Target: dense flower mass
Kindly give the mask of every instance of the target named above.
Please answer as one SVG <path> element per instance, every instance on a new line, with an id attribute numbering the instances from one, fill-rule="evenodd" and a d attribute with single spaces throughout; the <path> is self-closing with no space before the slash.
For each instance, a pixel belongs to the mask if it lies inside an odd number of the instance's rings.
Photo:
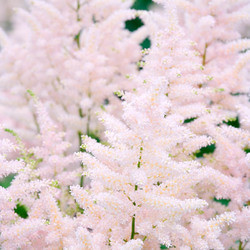
<path id="1" fill-rule="evenodd" d="M 249 78 L 250 39 L 241 37 L 240 30 L 249 20 L 250 3 L 246 0 L 157 0 L 151 5 L 152 10 L 136 10 L 132 0 L 35 0 L 26 2 L 25 9 L 17 9 L 11 31 L 0 30 L 0 179 L 0 249 L 112 249 L 116 250 L 163 249 L 198 250 L 247 249 L 250 236 L 249 204 L 250 130 Z M 141 23 L 141 27 L 132 32 L 126 29 L 130 19 Z M 145 39 L 151 42 L 147 47 L 142 43 Z M 7 185 L 2 184 L 8 180 L 12 181 Z"/>

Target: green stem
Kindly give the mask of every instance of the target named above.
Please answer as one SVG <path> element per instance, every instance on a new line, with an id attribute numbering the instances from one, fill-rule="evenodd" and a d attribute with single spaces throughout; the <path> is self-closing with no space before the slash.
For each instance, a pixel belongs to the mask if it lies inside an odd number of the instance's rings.
<path id="1" fill-rule="evenodd" d="M 81 7 L 81 5 L 80 0 L 78 0 L 77 3 L 76 11 L 77 15 L 77 20 L 78 22 L 82 20 L 81 19 L 79 15 L 79 11 Z"/>
<path id="2" fill-rule="evenodd" d="M 80 131 L 78 131 L 79 146 L 80 152 L 84 152 L 84 149 L 81 148 L 82 140 L 81 142 L 83 133 Z M 83 187 L 84 185 L 84 176 L 81 176 L 80 181 L 80 187 Z M 80 118 L 83 118 L 84 116 L 82 112 L 82 109 L 80 108 L 78 109 Z M 81 166 L 83 170 L 84 165 L 81 163 Z"/>
<path id="3" fill-rule="evenodd" d="M 242 241 L 239 242 L 239 246 L 238 250 L 243 250 L 244 249 L 242 245 L 243 245 Z"/>
<path id="4" fill-rule="evenodd" d="M 80 187 L 83 187 L 84 185 L 84 176 L 82 174 L 80 181 Z"/>
<path id="5" fill-rule="evenodd" d="M 140 150 L 139 159 L 137 165 L 138 169 L 139 168 L 141 167 L 141 163 L 142 155 L 143 148 L 141 145 Z"/>
<path id="6" fill-rule="evenodd" d="M 40 132 L 40 128 L 39 124 L 37 120 L 37 117 L 35 113 L 32 113 L 33 115 L 34 122 L 36 126 L 37 130 L 38 135 Z"/>
<path id="7" fill-rule="evenodd" d="M 88 111 L 87 121 L 86 132 L 87 136 L 90 136 L 90 118 L 91 120 L 90 112 L 90 108 Z M 83 133 L 80 131 L 78 131 L 78 135 L 79 143 L 80 152 L 85 152 L 85 151 L 82 147 L 81 149 L 82 140 L 81 142 Z M 84 176 L 81 176 L 80 183 L 80 187 L 83 187 L 84 185 Z M 82 119 L 84 116 L 81 108 L 79 108 L 79 115 Z M 83 170 L 84 166 L 81 162 L 81 166 Z"/>
<path id="8" fill-rule="evenodd" d="M 78 49 L 81 49 L 80 40 L 80 38 L 82 30 L 80 30 L 77 34 L 76 36 L 75 34 L 74 40 L 77 44 Z"/>
<path id="9" fill-rule="evenodd" d="M 131 239 L 134 239 L 135 233 L 135 213 L 132 218 L 132 224 L 131 235 Z M 138 168 L 140 168 L 141 164 L 142 154 L 143 148 L 141 145 L 140 149 L 139 158 L 137 165 Z M 135 185 L 135 191 L 139 190 L 138 189 L 138 185 Z M 136 204 L 137 203 L 133 202 L 133 205 L 136 206 Z"/>
<path id="10" fill-rule="evenodd" d="M 209 44 L 205 43 L 204 53 L 203 54 L 202 61 L 202 65 L 205 66 L 206 62 L 206 56 L 208 45 Z"/>
<path id="11" fill-rule="evenodd" d="M 79 142 L 80 152 L 84 152 L 84 149 L 81 148 L 81 142 L 82 132 L 80 131 L 78 131 L 78 136 Z M 80 179 L 80 187 L 83 187 L 84 185 L 84 176 L 82 175 Z M 82 162 L 81 164 L 82 170 L 84 166 Z"/>
<path id="12" fill-rule="evenodd" d="M 135 233 L 135 213 L 132 218 L 132 226 L 131 235 L 131 239 L 134 239 Z"/>

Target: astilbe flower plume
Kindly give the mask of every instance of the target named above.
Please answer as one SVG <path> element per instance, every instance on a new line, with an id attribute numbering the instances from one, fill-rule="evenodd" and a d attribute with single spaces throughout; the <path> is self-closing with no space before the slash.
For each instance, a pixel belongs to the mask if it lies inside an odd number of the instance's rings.
<path id="1" fill-rule="evenodd" d="M 111 113 L 119 109 L 119 100 L 112 94 L 118 89 L 132 89 L 133 87 L 125 84 L 126 74 L 137 70 L 136 62 L 140 59 L 140 43 L 145 37 L 144 28 L 132 33 L 124 28 L 124 22 L 135 17 L 135 12 L 129 9 L 133 1 L 102 1 L 98 0 L 94 1 L 41 1 L 29 1 L 28 10 L 16 9 L 16 25 L 12 33 L 8 36 L 1 31 L 0 42 L 2 49 L 0 55 L 1 109 L 2 119 L 8 127 L 16 127 L 26 140 L 31 140 L 37 129 L 35 125 L 37 119 L 29 106 L 25 91 L 30 88 L 42 101 L 47 107 L 53 119 L 60 123 L 66 133 L 67 138 L 74 143 L 75 149 L 78 144 L 78 133 L 92 133 L 99 129 L 96 123 L 95 113 L 101 106 Z"/>
<path id="2" fill-rule="evenodd" d="M 0 178 L 13 174 L 13 180 L 8 188 L 0 187 L 0 248 L 5 249 L 135 249 L 159 249 L 161 245 L 168 248 L 204 250 L 238 248 L 243 250 L 249 240 L 248 209 L 249 192 L 247 183 L 250 161 L 246 152 L 249 147 L 248 86 L 247 65 L 249 54 L 249 39 L 241 39 L 236 27 L 232 24 L 248 17 L 245 13 L 248 1 L 212 1 L 200 0 L 156 1 L 162 11 L 130 11 L 131 1 L 107 1 L 97 0 L 80 2 L 50 0 L 46 1 L 30 1 L 28 13 L 18 9 L 19 21 L 10 37 L 1 32 L 2 49 L 0 66 L 1 102 Z M 140 17 L 145 25 L 133 34 L 124 29 L 124 21 L 136 17 Z M 151 48 L 139 51 L 139 43 L 148 35 L 151 41 Z M 98 127 L 101 141 L 93 139 L 91 133 Z M 240 128 L 229 126 L 232 120 L 239 121 Z M 25 209 L 27 215 L 22 217 L 18 211 L 20 207 Z M 83 143 L 79 151 L 77 137 L 81 137 Z M 227 200 L 228 207 L 217 202 L 221 199 Z M 97 110 L 100 126 L 94 117 Z M 203 151 L 208 148 L 213 148 L 212 152 Z M 114 90 L 121 100 L 113 95 Z"/>
<path id="3" fill-rule="evenodd" d="M 235 213 L 223 213 L 223 209 L 217 208 L 210 197 L 225 198 L 230 198 L 237 204 L 242 204 L 247 198 L 249 193 L 245 189 L 241 179 L 228 176 L 212 168 L 193 160 L 193 154 L 200 148 L 214 143 L 213 139 L 201 131 L 195 134 L 184 123 L 184 119 L 198 115 L 203 116 L 210 112 L 206 96 L 211 88 L 201 89 L 197 83 L 202 79 L 204 83 L 209 81 L 209 77 L 202 72 L 203 68 L 196 50 L 192 48 L 192 42 L 186 39 L 178 24 L 173 6 L 166 6 L 167 17 L 165 21 L 151 26 L 155 29 L 157 24 L 165 29 L 151 36 L 152 47 L 144 61 L 144 68 L 138 76 L 131 77 L 139 86 L 134 93 L 126 93 L 123 98 L 125 98 L 123 118 L 125 124 L 106 114 L 100 116 L 107 129 L 106 134 L 108 146 L 100 145 L 90 138 L 84 137 L 85 149 L 97 158 L 85 153 L 80 153 L 79 156 L 88 167 L 86 174 L 91 178 L 91 185 L 87 192 L 78 187 L 71 187 L 72 192 L 80 206 L 85 209 L 86 219 L 84 219 L 86 227 L 91 223 L 91 235 L 102 233 L 114 249 L 119 248 L 123 243 L 129 244 L 128 249 L 134 249 L 129 245 L 133 242 L 135 250 L 141 243 L 145 249 L 157 249 L 161 243 L 169 247 L 174 246 L 178 249 L 224 249 L 220 236 L 222 228 L 226 223 L 231 224 L 235 219 Z M 142 17 L 147 21 L 147 14 L 141 13 Z M 188 90 L 193 96 L 186 95 Z M 230 231 L 229 227 L 222 230 Z M 154 20 L 154 14 L 149 18 Z M 180 89 L 187 90 L 180 93 Z"/>
<path id="4" fill-rule="evenodd" d="M 0 237 L 1 247 L 5 249 L 25 248 L 30 249 L 62 246 L 62 239 L 67 233 L 72 232 L 74 223 L 68 215 L 72 215 L 76 209 L 76 205 L 68 193 L 67 186 L 78 182 L 81 168 L 76 159 L 73 155 L 66 154 L 67 150 L 71 145 L 64 140 L 64 133 L 60 131 L 48 115 L 47 111 L 39 100 L 30 92 L 33 96 L 35 109 L 40 127 L 40 132 L 35 139 L 36 141 L 36 147 L 29 147 L 24 143 L 16 132 L 7 128 L 3 129 L 10 134 L 10 139 L 3 139 L 1 142 L 1 177 L 5 176 L 11 173 L 16 175 L 9 188 L 5 189 L 1 187 L 1 233 Z M 25 206 L 28 210 L 28 220 L 17 215 L 17 206 Z M 16 160 L 11 160 L 10 152 L 15 151 Z M 14 137 L 15 141 L 11 142 L 11 137 Z M 65 229 L 64 233 L 61 228 Z"/>
<path id="5" fill-rule="evenodd" d="M 249 200 L 248 186 L 249 172 L 249 165 L 246 154 L 249 150 L 250 137 L 249 130 L 249 116 L 250 110 L 249 93 L 249 80 L 250 40 L 246 38 L 242 38 L 237 28 L 243 23 L 249 22 L 249 12 L 250 8 L 249 1 L 202 1 L 176 1 L 180 12 L 181 20 L 181 24 L 184 28 L 187 36 L 196 42 L 195 47 L 199 52 L 203 68 L 204 73 L 208 75 L 210 79 L 209 83 L 199 82 L 200 89 L 205 89 L 210 90 L 210 94 L 206 96 L 210 112 L 205 117 L 200 115 L 194 116 L 195 120 L 188 124 L 192 131 L 198 133 L 205 133 L 213 137 L 215 141 L 215 150 L 212 154 L 204 155 L 202 162 L 207 165 L 219 170 L 225 174 L 236 177 L 241 181 L 244 186 L 244 190 L 238 191 L 242 193 L 242 199 L 237 199 L 233 197 L 228 197 L 229 201 L 229 206 L 224 208 L 225 210 L 229 208 L 237 213 L 239 218 L 244 218 L 249 211 L 245 207 Z M 241 239 L 243 243 L 249 236 L 248 226 L 245 221 L 239 231 L 239 224 L 235 223 L 236 230 L 224 238 L 224 246 L 229 248 L 234 240 Z"/>

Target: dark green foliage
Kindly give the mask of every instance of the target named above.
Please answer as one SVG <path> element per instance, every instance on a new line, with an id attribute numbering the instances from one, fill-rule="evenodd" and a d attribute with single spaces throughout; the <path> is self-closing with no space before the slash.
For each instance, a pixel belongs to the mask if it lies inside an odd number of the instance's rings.
<path id="1" fill-rule="evenodd" d="M 249 48 L 247 49 L 241 50 L 239 53 L 243 54 L 250 50 Z"/>
<path id="2" fill-rule="evenodd" d="M 169 248 L 164 245 L 162 245 L 161 244 L 160 249 L 167 249 Z"/>
<path id="3" fill-rule="evenodd" d="M 160 248 L 161 249 L 168 249 L 165 245 L 161 245 Z"/>
<path id="4" fill-rule="evenodd" d="M 233 96 L 238 96 L 242 94 L 243 93 L 236 92 L 238 93 L 229 93 Z"/>
<path id="5" fill-rule="evenodd" d="M 113 93 L 115 97 L 116 97 L 120 100 L 123 101 L 122 96 L 123 98 L 123 94 L 119 92 L 115 92 Z"/>
<path id="6" fill-rule="evenodd" d="M 189 118 L 184 120 L 184 123 L 189 123 L 195 120 L 196 119 L 198 118 L 196 117 L 192 117 L 194 118 Z"/>
<path id="7" fill-rule="evenodd" d="M 95 139 L 99 144 L 101 141 L 101 140 L 99 136 L 97 135 L 98 134 L 92 131 L 89 131 L 87 134 L 87 136 L 92 137 L 90 138 Z M 78 131 L 78 136 L 80 145 L 81 145 L 82 139 L 81 139 L 83 135 L 84 134 L 80 131 Z M 82 152 L 86 152 L 85 148 L 81 147 L 80 146 L 80 151 Z"/>
<path id="8" fill-rule="evenodd" d="M 142 26 L 145 25 L 139 17 L 134 18 L 136 19 L 129 20 L 125 22 L 125 28 L 132 32 L 136 30 Z M 136 0 L 131 8 L 133 9 L 140 10 L 148 10 L 151 5 L 153 4 L 152 0 Z M 142 49 L 149 48 L 150 48 L 151 44 L 149 37 L 148 37 L 140 44 L 142 48 Z"/>
<path id="9" fill-rule="evenodd" d="M 133 5 L 132 8 L 132 9 L 141 10 L 148 10 L 151 5 L 153 4 L 152 0 L 136 0 Z"/>
<path id="10" fill-rule="evenodd" d="M 198 158 L 204 157 L 204 154 L 211 154 L 215 151 L 216 147 L 216 146 L 215 144 L 211 144 L 205 147 L 203 147 L 199 150 L 194 153 L 194 155 Z"/>
<path id="11" fill-rule="evenodd" d="M 125 28 L 132 32 L 136 30 L 140 27 L 144 25 L 142 21 L 139 17 L 134 18 L 136 19 L 129 20 L 125 22 Z"/>
<path id="12" fill-rule="evenodd" d="M 28 218 L 28 210 L 26 206 L 21 204 L 22 203 L 17 203 L 16 207 L 14 209 L 15 213 L 19 215 L 18 216 L 25 219 Z"/>
<path id="13" fill-rule="evenodd" d="M 225 206 L 229 206 L 228 205 L 231 200 L 229 199 L 218 199 L 214 198 L 213 200 L 216 202 L 220 203 Z"/>
<path id="14" fill-rule="evenodd" d="M 105 98 L 107 99 L 104 99 L 103 105 L 108 105 L 109 103 L 109 99 Z"/>
<path id="15" fill-rule="evenodd" d="M 147 49 L 151 47 L 151 42 L 149 38 L 149 37 L 145 38 L 144 41 L 139 45 L 143 48 L 141 49 Z"/>
<path id="16" fill-rule="evenodd" d="M 97 135 L 98 134 L 92 131 L 89 131 L 88 136 L 92 138 L 93 139 L 95 139 L 99 144 L 101 141 L 101 140 L 99 136 Z"/>
<path id="17" fill-rule="evenodd" d="M 229 125 L 227 126 L 232 126 L 236 128 L 240 128 L 239 118 L 237 115 L 237 117 L 230 119 L 227 121 L 223 121 L 223 123 Z"/>
<path id="18" fill-rule="evenodd" d="M 245 208 L 246 206 L 250 206 L 250 200 L 249 200 L 244 204 Z"/>
<path id="19" fill-rule="evenodd" d="M 250 153 L 250 148 L 244 148 L 244 150 L 246 153 Z"/>
<path id="20" fill-rule="evenodd" d="M 248 97 L 249 98 L 250 97 L 248 92 L 234 92 L 236 93 L 231 92 L 230 94 L 233 96 L 239 96 L 244 95 Z"/>
<path id="21" fill-rule="evenodd" d="M 177 248 L 175 246 L 167 247 L 165 245 L 161 245 L 160 248 L 161 249 L 166 249 Z"/>
<path id="22" fill-rule="evenodd" d="M 126 21 L 125 24 L 126 29 L 127 29 L 132 32 L 136 30 L 140 27 L 143 26 L 143 23 L 141 19 L 137 17 L 138 18 L 134 18 L 136 19 Z M 131 8 L 133 9 L 140 10 L 148 10 L 150 6 L 151 4 L 152 6 L 152 0 L 136 0 Z"/>

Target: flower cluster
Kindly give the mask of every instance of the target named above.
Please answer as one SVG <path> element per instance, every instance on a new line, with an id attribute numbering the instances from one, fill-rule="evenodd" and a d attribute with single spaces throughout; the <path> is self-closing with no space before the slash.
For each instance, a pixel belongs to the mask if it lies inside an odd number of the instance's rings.
<path id="1" fill-rule="evenodd" d="M 243 39 L 238 31 L 241 23 L 249 19 L 249 3 L 245 0 L 232 1 L 218 0 L 157 0 L 153 11 L 131 10 L 132 0 L 91 0 L 87 1 L 51 0 L 35 0 L 29 2 L 27 10 L 18 9 L 14 29 L 9 35 L 0 30 L 0 112 L 0 178 L 13 178 L 8 187 L 0 187 L 0 249 L 100 249 L 129 250 L 171 248 L 183 250 L 236 249 L 247 249 L 249 237 L 249 190 L 248 185 L 250 160 L 249 75 L 248 77 L 250 39 Z M 125 22 L 131 19 L 140 19 L 144 25 L 132 33 L 125 28 Z M 140 44 L 148 36 L 152 47 L 141 49 Z"/>
<path id="2" fill-rule="evenodd" d="M 135 12 L 129 10 L 132 1 L 120 1 L 120 5 L 115 1 L 93 1 L 89 2 L 73 1 L 63 1 L 31 1 L 28 11 L 17 9 L 16 28 L 9 38 L 3 34 L 0 42 L 2 47 L 0 72 L 1 90 L 2 118 L 9 127 L 14 127 L 20 131 L 26 140 L 32 139 L 37 130 L 34 126 L 35 115 L 30 107 L 26 95 L 27 89 L 31 89 L 42 101 L 50 111 L 52 118 L 63 126 L 69 140 L 73 142 L 75 151 L 78 145 L 78 133 L 90 134 L 101 128 L 96 125 L 95 112 L 101 108 L 105 109 L 110 112 L 115 112 L 119 107 L 119 100 L 112 94 L 118 89 L 133 89 L 130 85 L 126 83 L 126 72 L 135 72 L 137 68 L 136 63 L 140 58 L 140 44 L 146 36 L 145 29 L 138 30 L 135 34 L 124 29 L 124 21 L 135 17 Z M 8 120 L 10 113 L 13 118 Z"/>

